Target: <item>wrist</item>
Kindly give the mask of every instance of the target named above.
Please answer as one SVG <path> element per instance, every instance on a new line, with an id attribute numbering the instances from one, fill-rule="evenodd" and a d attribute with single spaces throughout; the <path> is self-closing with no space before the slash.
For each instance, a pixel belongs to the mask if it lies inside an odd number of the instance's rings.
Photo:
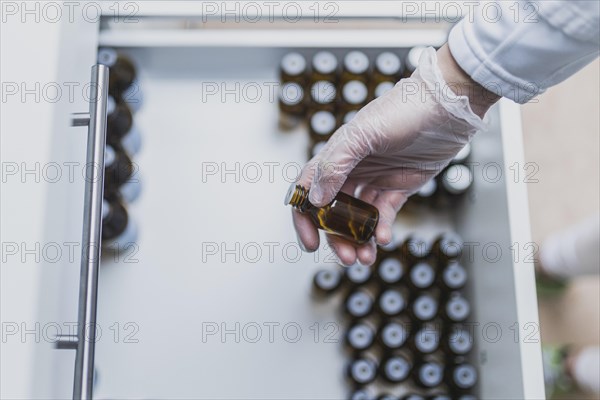
<path id="1" fill-rule="evenodd" d="M 458 64 L 452 55 L 447 44 L 437 51 L 438 66 L 446 83 L 453 93 L 459 96 L 466 96 L 469 100 L 469 104 L 473 112 L 481 118 L 483 118 L 485 114 L 493 104 L 494 105 L 501 97 L 489 91 L 471 78 Z"/>

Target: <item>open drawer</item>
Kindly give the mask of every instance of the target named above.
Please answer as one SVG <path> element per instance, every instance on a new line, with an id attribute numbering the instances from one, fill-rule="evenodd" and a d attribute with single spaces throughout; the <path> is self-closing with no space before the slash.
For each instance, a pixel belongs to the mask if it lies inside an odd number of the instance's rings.
<path id="1" fill-rule="evenodd" d="M 143 136 L 143 148 L 135 160 L 144 191 L 129 210 L 140 231 L 134 251 L 103 259 L 100 271 L 97 320 L 101 335 L 96 342 L 96 398 L 345 398 L 350 391 L 342 373 L 348 357 L 341 345 L 345 323 L 333 303 L 316 302 L 310 295 L 312 276 L 318 267 L 333 262 L 331 251 L 325 248 L 314 254 L 302 254 L 298 248 L 288 209 L 282 206 L 283 195 L 307 157 L 308 137 L 303 127 L 291 132 L 280 132 L 275 92 L 280 58 L 292 48 L 308 55 L 323 47 L 342 55 L 349 49 L 363 49 L 368 55 L 387 48 L 406 50 L 415 45 L 441 45 L 449 26 L 382 18 L 389 11 L 385 2 L 378 2 L 367 11 L 353 5 L 339 6 L 338 23 L 320 29 L 280 19 L 264 26 L 224 23 L 213 17 L 205 22 L 194 6 L 141 6 L 136 24 L 120 25 L 112 20 L 109 9 L 103 22 L 61 24 L 61 53 L 56 74 L 59 80 L 85 82 L 99 46 L 115 47 L 136 61 L 145 103 L 134 119 Z M 472 359 L 479 369 L 478 399 L 539 399 L 544 397 L 533 265 L 528 258 L 531 252 L 519 109 L 512 103 L 502 102 L 489 113 L 489 129 L 473 141 L 474 184 L 470 196 L 451 211 L 416 216 L 403 213 L 397 221 L 400 237 L 416 229 L 432 234 L 449 228 L 457 231 L 470 246 L 463 260 L 471 276 L 468 292 L 474 306 L 472 318 L 477 349 Z M 79 276 L 76 259 L 70 264 L 40 267 L 38 279 L 44 284 L 35 313 L 39 322 L 64 324 L 74 320 Z M 83 182 L 76 181 L 54 186 L 47 193 L 46 240 L 60 243 L 80 240 Z M 69 398 L 72 388 L 72 354 L 54 351 L 50 342 L 34 344 L 30 397 Z M 65 118 L 58 114 L 49 149 L 51 160 L 84 162 L 85 138 L 65 133 Z M 80 100 L 52 105 L 55 113 L 76 112 L 84 103 Z M 515 182 L 515 168 L 522 172 Z"/>

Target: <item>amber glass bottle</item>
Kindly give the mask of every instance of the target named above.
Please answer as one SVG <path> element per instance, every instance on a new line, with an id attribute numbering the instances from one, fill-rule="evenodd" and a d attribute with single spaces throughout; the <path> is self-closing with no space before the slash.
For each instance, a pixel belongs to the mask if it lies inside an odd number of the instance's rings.
<path id="1" fill-rule="evenodd" d="M 316 207 L 309 202 L 308 197 L 309 191 L 302 186 L 292 184 L 286 196 L 284 204 L 292 206 L 298 210 L 309 215 L 318 228 L 324 230 L 329 233 L 338 235 L 346 239 L 360 244 L 365 243 L 372 237 L 379 218 L 379 213 L 376 207 L 362 201 L 344 193 L 339 192 L 333 201 L 329 204 L 323 207 Z"/>
<path id="2" fill-rule="evenodd" d="M 98 53 L 98 62 L 109 67 L 110 68 L 109 83 L 109 92 L 111 95 L 121 97 L 124 92 L 134 83 L 137 73 L 135 66 L 131 59 L 121 54 L 118 54 L 116 50 L 112 48 L 101 48 Z"/>

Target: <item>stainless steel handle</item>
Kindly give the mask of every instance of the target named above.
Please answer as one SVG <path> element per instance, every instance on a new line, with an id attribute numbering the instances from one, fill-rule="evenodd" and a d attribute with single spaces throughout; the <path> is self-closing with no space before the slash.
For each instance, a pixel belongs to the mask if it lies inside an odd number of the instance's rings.
<path id="1" fill-rule="evenodd" d="M 56 347 L 76 349 L 74 380 L 73 399 L 92 399 L 94 368 L 94 359 L 96 335 L 96 322 L 98 279 L 98 269 L 100 261 L 104 172 L 104 156 L 106 141 L 107 106 L 109 75 L 109 68 L 100 64 L 92 66 L 91 83 L 92 93 L 89 110 L 89 114 L 83 113 L 74 114 L 72 120 L 72 126 L 81 126 L 88 125 L 87 151 L 86 164 L 87 168 L 93 168 L 93 177 L 87 176 L 85 184 L 82 247 L 77 335 L 68 337 L 64 336 L 57 338 Z"/>

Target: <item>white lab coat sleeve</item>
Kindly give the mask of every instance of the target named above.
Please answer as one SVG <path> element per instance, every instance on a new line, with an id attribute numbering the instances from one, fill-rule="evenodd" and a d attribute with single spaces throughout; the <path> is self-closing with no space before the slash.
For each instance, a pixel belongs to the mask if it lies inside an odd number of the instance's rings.
<path id="1" fill-rule="evenodd" d="M 448 42 L 451 53 L 463 70 L 477 82 L 498 95 L 509 98 L 518 103 L 525 103 L 548 88 L 563 81 L 598 57 L 600 44 L 600 2 L 593 0 L 552 0 L 530 1 L 503 1 L 485 2 L 473 7 L 457 25 L 451 30 Z"/>

